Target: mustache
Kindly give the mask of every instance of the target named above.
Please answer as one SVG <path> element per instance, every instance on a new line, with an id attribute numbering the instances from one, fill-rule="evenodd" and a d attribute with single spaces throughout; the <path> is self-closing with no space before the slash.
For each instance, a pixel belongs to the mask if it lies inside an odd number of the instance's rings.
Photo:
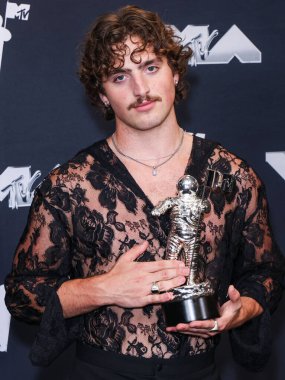
<path id="1" fill-rule="evenodd" d="M 139 106 L 145 101 L 162 101 L 162 98 L 159 96 L 153 96 L 147 95 L 144 97 L 140 97 L 134 102 L 130 104 L 127 108 L 129 110 L 133 108 L 135 108 Z"/>

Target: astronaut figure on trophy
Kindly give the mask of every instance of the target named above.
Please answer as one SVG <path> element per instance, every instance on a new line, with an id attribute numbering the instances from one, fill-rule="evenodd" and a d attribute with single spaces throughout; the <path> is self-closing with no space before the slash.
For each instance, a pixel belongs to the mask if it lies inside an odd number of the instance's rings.
<path id="1" fill-rule="evenodd" d="M 162 305 L 166 320 L 167 326 L 173 326 L 179 323 L 184 323 L 200 319 L 207 319 L 214 318 L 219 316 L 216 300 L 214 296 L 214 292 L 209 282 L 204 280 L 204 273 L 201 273 L 201 268 L 200 263 L 203 258 L 200 253 L 200 241 L 201 223 L 203 214 L 210 212 L 210 204 L 208 200 L 201 198 L 197 195 L 198 187 L 198 183 L 196 179 L 189 175 L 185 175 L 179 179 L 177 185 L 178 195 L 175 197 L 171 197 L 159 202 L 157 206 L 151 212 L 153 216 L 159 216 L 171 208 L 170 218 L 171 222 L 171 227 L 167 242 L 166 253 L 166 259 L 169 260 L 183 258 L 186 266 L 190 267 L 190 273 L 185 285 L 172 289 L 174 297 L 173 300 Z"/>

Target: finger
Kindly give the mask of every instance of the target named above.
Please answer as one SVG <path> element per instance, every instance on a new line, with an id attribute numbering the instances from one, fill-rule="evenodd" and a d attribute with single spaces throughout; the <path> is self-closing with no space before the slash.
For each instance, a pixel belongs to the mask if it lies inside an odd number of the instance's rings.
<path id="1" fill-rule="evenodd" d="M 158 285 L 160 293 L 161 292 L 165 292 L 170 290 L 176 287 L 178 287 L 184 284 L 185 284 L 186 280 L 185 276 L 181 276 L 175 275 L 177 276 L 169 280 L 163 281 L 153 281 L 151 284 L 154 282 Z"/>
<path id="2" fill-rule="evenodd" d="M 213 319 L 208 319 L 210 320 L 206 320 L 200 321 L 201 320 L 195 321 L 193 321 L 189 323 L 188 327 L 190 328 L 203 330 L 210 331 L 215 325 L 215 320 Z M 219 325 L 219 320 L 217 317 L 216 320 L 218 323 L 218 327 Z M 181 324 L 182 327 L 185 327 L 183 326 L 185 325 Z M 180 326 L 179 324 L 178 326 Z"/>
<path id="3" fill-rule="evenodd" d="M 181 267 L 176 268 L 164 269 L 153 273 L 148 274 L 146 279 L 150 282 L 167 281 L 175 278 L 179 276 L 185 277 L 184 278 L 189 275 L 189 268 Z M 168 289 L 163 289 L 166 290 Z"/>
<path id="4" fill-rule="evenodd" d="M 211 319 L 212 320 L 206 320 L 202 321 L 196 320 L 198 321 L 193 321 L 189 323 L 180 323 L 175 326 L 169 328 L 173 328 L 180 331 L 188 331 L 207 334 L 212 334 L 218 332 L 216 331 L 211 331 L 211 330 L 215 325 L 215 320 Z M 219 331 L 221 331 L 220 328 L 219 323 L 218 323 Z M 218 322 L 218 318 L 217 320 L 216 318 L 217 322 Z"/>
<path id="5" fill-rule="evenodd" d="M 190 328 L 189 325 L 185 324 L 179 324 L 179 327 L 178 325 L 175 327 L 168 327 L 167 326 L 166 331 L 171 332 L 177 332 L 188 335 L 196 336 L 200 337 L 207 338 L 211 337 L 217 334 L 219 332 L 210 332 L 206 329 L 202 329 Z"/>
<path id="6" fill-rule="evenodd" d="M 138 244 L 133 247 L 120 257 L 119 261 L 122 261 L 131 262 L 135 260 L 144 253 L 148 246 L 148 242 L 146 241 L 142 242 L 144 243 Z"/>
<path id="7" fill-rule="evenodd" d="M 159 261 L 146 262 L 142 263 L 144 267 L 145 270 L 151 273 L 155 273 L 158 272 L 162 270 L 169 269 L 186 268 L 184 262 L 176 260 L 157 260 Z M 189 271 L 189 267 L 187 270 Z"/>
<path id="8" fill-rule="evenodd" d="M 206 339 L 207 339 L 213 336 L 213 334 L 209 335 L 211 334 L 206 333 L 190 332 L 190 331 L 188 332 L 184 331 L 180 331 L 178 332 L 185 335 L 189 335 L 199 337 Z"/>
<path id="9" fill-rule="evenodd" d="M 209 330 L 201 329 L 177 329 L 176 332 L 193 336 L 197 336 L 205 338 L 209 338 L 214 336 L 220 333 L 219 331 L 211 332 L 207 331 Z"/>
<path id="10" fill-rule="evenodd" d="M 170 292 L 165 292 L 167 293 L 157 294 L 151 294 L 144 297 L 142 297 L 142 302 L 145 304 L 143 305 L 154 304 L 160 304 L 162 303 L 171 301 L 173 298 L 173 294 Z"/>
<path id="11" fill-rule="evenodd" d="M 232 302 L 236 302 L 239 301 L 240 297 L 240 294 L 238 290 L 232 285 L 230 285 L 228 289 L 228 294 L 229 298 Z"/>

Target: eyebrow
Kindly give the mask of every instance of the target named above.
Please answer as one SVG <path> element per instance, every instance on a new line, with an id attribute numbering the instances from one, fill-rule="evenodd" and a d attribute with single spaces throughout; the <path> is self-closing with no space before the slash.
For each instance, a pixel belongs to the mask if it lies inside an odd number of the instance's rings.
<path id="1" fill-rule="evenodd" d="M 152 64 L 158 61 L 159 62 L 163 61 L 162 60 L 160 57 L 156 57 L 156 58 L 149 60 L 147 60 L 143 62 L 138 65 L 138 69 L 140 70 L 146 67 L 147 66 Z M 113 68 L 110 72 L 110 76 L 120 73 L 131 73 L 132 71 L 132 69 L 124 68 L 120 68 L 121 67 L 117 68 Z"/>

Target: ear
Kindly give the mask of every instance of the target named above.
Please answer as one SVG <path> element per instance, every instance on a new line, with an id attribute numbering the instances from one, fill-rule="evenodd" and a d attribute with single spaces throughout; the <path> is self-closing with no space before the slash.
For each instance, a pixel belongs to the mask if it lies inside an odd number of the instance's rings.
<path id="1" fill-rule="evenodd" d="M 173 76 L 175 86 L 177 86 L 177 85 L 179 81 L 179 74 L 177 73 L 176 72 Z"/>
<path id="2" fill-rule="evenodd" d="M 108 99 L 107 96 L 101 93 L 99 95 L 102 102 L 104 103 L 105 107 L 107 107 L 111 104 L 110 103 Z"/>

